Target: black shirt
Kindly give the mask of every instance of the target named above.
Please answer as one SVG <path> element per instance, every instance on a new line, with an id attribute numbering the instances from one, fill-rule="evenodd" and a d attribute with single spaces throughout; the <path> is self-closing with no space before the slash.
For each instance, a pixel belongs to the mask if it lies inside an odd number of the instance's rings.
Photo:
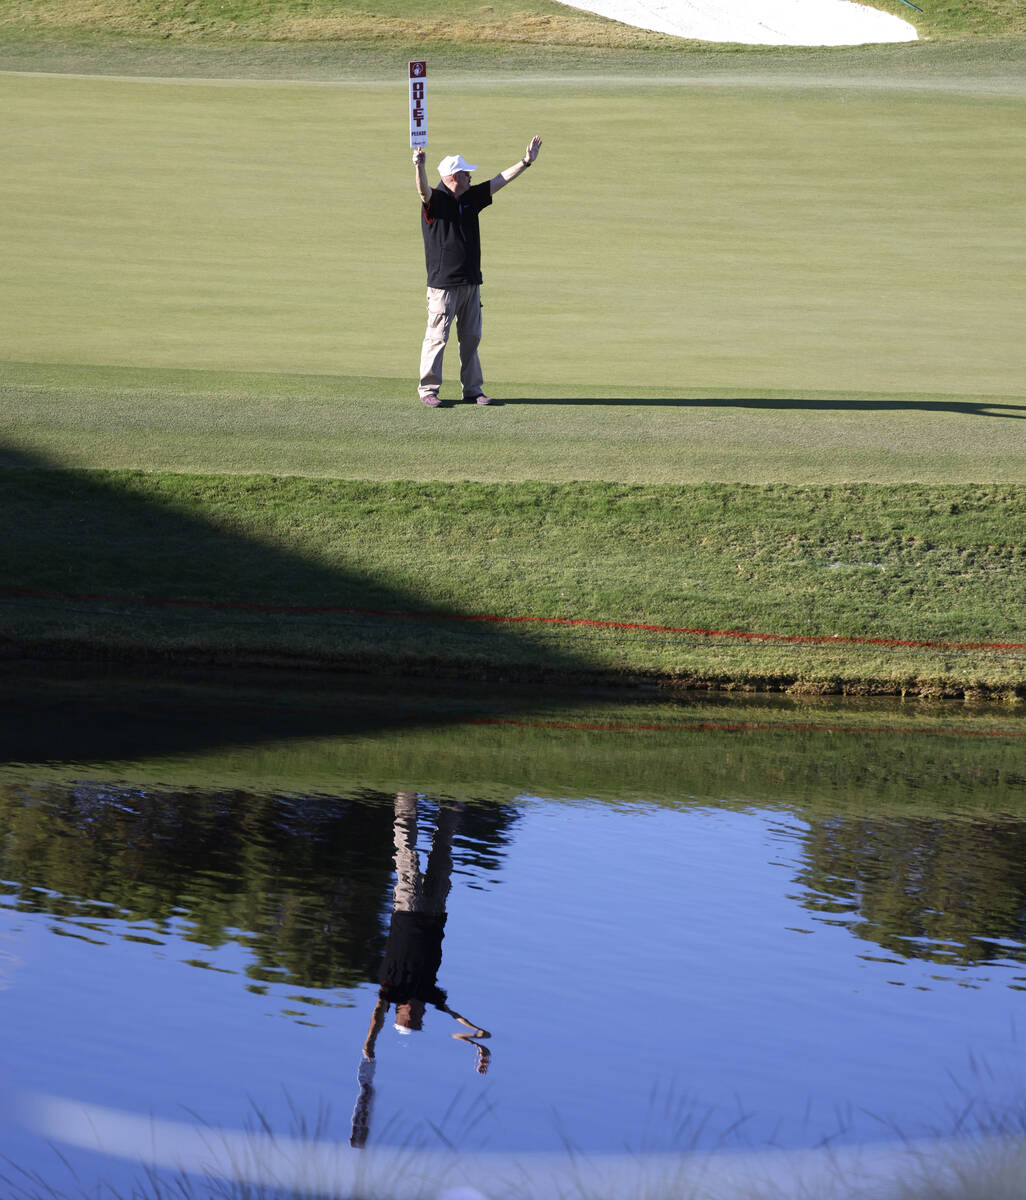
<path id="1" fill-rule="evenodd" d="M 447 288 L 470 284 L 482 284 L 481 253 L 478 213 L 492 203 L 490 181 L 472 186 L 458 199 L 442 184 L 434 188 L 427 203 L 422 205 L 421 224 L 424 241 L 428 287 Z"/>
<path id="2" fill-rule="evenodd" d="M 439 1006 L 446 1003 L 446 993 L 437 986 L 437 975 L 442 959 L 442 944 L 446 919 L 446 914 L 422 913 L 399 910 L 392 913 L 388 940 L 380 975 L 383 993 L 392 1002 L 398 1005 L 416 999 Z"/>

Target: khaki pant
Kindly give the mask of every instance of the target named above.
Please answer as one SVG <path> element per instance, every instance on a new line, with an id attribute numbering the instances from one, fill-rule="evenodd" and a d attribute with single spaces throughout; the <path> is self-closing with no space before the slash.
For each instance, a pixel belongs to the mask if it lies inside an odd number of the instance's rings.
<path id="1" fill-rule="evenodd" d="M 483 377 L 478 351 L 482 333 L 482 306 L 479 285 L 464 285 L 448 289 L 427 288 L 428 321 L 421 352 L 419 392 L 421 397 L 437 394 L 442 383 L 443 356 L 453 322 L 456 322 L 461 370 L 460 377 L 464 399 L 476 399 L 483 391 Z"/>

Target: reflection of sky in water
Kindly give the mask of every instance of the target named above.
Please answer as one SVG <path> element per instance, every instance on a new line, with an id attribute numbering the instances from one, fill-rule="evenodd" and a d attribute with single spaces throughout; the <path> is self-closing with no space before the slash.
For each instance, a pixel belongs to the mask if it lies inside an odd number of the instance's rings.
<path id="1" fill-rule="evenodd" d="M 797 880 L 807 867 L 807 823 L 787 813 L 600 803 L 558 804 L 523 796 L 505 847 L 492 863 L 467 864 L 468 845 L 458 837 L 439 980 L 451 1007 L 491 1033 L 489 1072 L 476 1074 L 474 1048 L 452 1036 L 461 1031 L 450 1015 L 429 1006 L 422 1031 L 402 1036 L 387 1021 L 379 1037 L 369 1144 L 458 1144 L 467 1148 L 518 1149 L 660 1150 L 696 1144 L 812 1146 L 827 1138 L 866 1140 L 949 1131 L 968 1094 L 984 1105 L 1014 1102 L 1024 1057 L 1015 1031 L 1024 966 L 1010 958 L 970 965 L 899 956 L 851 933 L 848 916 L 820 912 Z M 144 921 L 90 915 L 88 923 L 11 910 L 9 894 L 0 913 L 0 977 L 8 1103 L 21 1091 L 60 1095 L 143 1114 L 239 1126 L 251 1104 L 287 1130 L 291 1107 L 311 1117 L 329 1107 L 328 1137 L 348 1141 L 363 1044 L 379 992 L 373 976 L 355 988 L 318 990 L 293 981 L 252 984 L 247 936 L 213 947 L 180 938 L 196 932 L 183 912 L 158 928 Z M 38 1169 L 51 1153 L 14 1126 L 4 1152 Z M 422 803 L 421 857 L 431 841 L 431 805 Z M 387 885 L 379 906 L 384 930 L 392 897 Z"/>

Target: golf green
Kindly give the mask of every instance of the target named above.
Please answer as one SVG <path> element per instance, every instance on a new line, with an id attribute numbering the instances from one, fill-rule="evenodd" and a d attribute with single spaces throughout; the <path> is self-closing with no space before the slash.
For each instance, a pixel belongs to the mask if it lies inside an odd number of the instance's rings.
<path id="1" fill-rule="evenodd" d="M 1026 97 L 879 87 L 752 84 L 661 79 L 512 77 L 451 79 L 431 93 L 431 157 L 456 149 L 480 163 L 483 178 L 514 162 L 534 131 L 546 139 L 537 169 L 500 195 L 484 220 L 487 383 L 497 395 L 620 398 L 628 388 L 673 397 L 697 388 L 714 396 L 877 396 L 1022 399 L 1026 366 L 1021 299 L 1026 281 Z M 380 377 L 389 399 L 402 379 L 413 383 L 423 315 L 423 266 L 404 122 L 405 86 L 399 71 L 395 80 L 347 84 L 0 76 L 0 128 L 8 162 L 0 188 L 5 271 L 0 285 L 0 359 L 21 362 Z M 799 441 L 806 413 L 793 415 Z"/>

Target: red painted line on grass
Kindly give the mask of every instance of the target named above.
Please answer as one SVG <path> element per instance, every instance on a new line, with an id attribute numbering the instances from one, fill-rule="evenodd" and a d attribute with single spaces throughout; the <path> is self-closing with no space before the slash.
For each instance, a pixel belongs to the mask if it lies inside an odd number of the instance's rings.
<path id="1" fill-rule="evenodd" d="M 791 645 L 839 645 L 941 650 L 1026 651 L 1026 642 L 963 642 L 832 635 L 800 635 L 670 626 L 607 620 L 545 616 L 513 616 L 415 611 L 393 611 L 350 606 L 285 605 L 243 601 L 176 599 L 130 595 L 84 593 L 64 593 L 42 589 L 0 587 L 0 595 L 67 601 L 81 601 L 126 604 L 148 607 L 175 607 L 253 612 L 287 615 L 357 615 L 406 620 L 429 620 L 501 624 L 546 624 L 620 631 L 655 633 Z"/>

